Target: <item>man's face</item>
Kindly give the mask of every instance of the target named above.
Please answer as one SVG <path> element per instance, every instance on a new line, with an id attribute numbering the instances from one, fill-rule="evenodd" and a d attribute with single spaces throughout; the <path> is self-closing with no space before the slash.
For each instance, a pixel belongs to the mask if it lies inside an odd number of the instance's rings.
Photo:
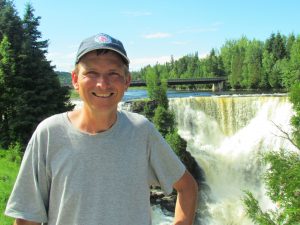
<path id="1" fill-rule="evenodd" d="M 116 112 L 118 103 L 122 100 L 124 93 L 127 89 L 129 87 L 131 78 L 129 74 L 126 77 L 125 70 L 125 66 L 122 60 L 118 54 L 110 51 L 105 54 L 96 55 L 96 51 L 93 51 L 84 55 L 78 64 L 77 71 L 72 73 L 72 78 L 73 84 L 75 88 L 79 93 L 81 98 L 84 102 L 84 107 L 88 107 L 89 110 L 103 112 Z"/>

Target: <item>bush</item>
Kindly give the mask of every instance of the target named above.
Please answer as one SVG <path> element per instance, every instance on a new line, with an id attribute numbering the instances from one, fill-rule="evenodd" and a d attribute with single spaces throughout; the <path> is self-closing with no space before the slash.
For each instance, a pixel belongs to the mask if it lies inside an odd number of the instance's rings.
<path id="1" fill-rule="evenodd" d="M 158 106 L 155 110 L 154 116 L 153 118 L 153 122 L 161 134 L 165 137 L 167 133 L 175 131 L 174 130 L 175 118 L 173 113 L 172 113 L 163 107 L 162 106 Z"/>
<path id="2" fill-rule="evenodd" d="M 9 161 L 17 163 L 20 163 L 22 158 L 22 147 L 20 143 L 18 142 L 15 143 L 10 145 L 8 150 L 7 151 L 6 157 Z"/>

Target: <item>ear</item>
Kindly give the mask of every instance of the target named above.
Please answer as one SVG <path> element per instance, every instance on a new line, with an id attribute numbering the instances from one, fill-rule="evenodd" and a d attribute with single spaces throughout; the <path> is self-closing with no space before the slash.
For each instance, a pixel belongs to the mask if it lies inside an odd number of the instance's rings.
<path id="1" fill-rule="evenodd" d="M 131 74 L 130 73 L 126 76 L 125 80 L 126 90 L 127 90 L 130 85 L 131 81 Z"/>
<path id="2" fill-rule="evenodd" d="M 78 82 L 78 74 L 76 74 L 75 69 L 74 72 L 73 70 L 71 74 L 72 78 L 72 82 L 74 89 L 78 91 L 79 87 Z"/>

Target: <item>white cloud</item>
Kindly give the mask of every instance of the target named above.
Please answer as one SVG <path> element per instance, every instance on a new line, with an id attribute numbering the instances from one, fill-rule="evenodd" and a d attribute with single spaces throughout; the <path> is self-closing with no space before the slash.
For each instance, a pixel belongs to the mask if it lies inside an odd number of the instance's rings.
<path id="1" fill-rule="evenodd" d="M 156 39 L 167 38 L 173 36 L 169 33 L 158 32 L 156 33 L 155 33 L 143 35 L 144 38 L 149 39 Z"/>

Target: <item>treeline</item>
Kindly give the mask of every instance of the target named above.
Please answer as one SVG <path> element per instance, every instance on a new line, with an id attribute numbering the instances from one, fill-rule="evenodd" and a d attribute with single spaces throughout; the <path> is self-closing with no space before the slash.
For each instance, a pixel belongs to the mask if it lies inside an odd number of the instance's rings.
<path id="1" fill-rule="evenodd" d="M 72 82 L 71 73 L 67 72 L 59 71 L 55 71 L 55 72 L 57 75 L 61 85 L 64 86 L 71 86 L 72 84 Z"/>
<path id="2" fill-rule="evenodd" d="M 132 72 L 133 79 L 137 80 L 139 79 L 146 80 L 147 74 L 152 73 L 158 73 L 161 79 L 180 78 L 215 77 L 222 77 L 224 76 L 228 78 L 229 87 L 233 89 L 288 89 L 291 85 L 300 79 L 300 36 L 296 37 L 293 33 L 288 36 L 283 35 L 279 33 L 272 33 L 266 41 L 252 40 L 243 37 L 238 40 L 227 40 L 220 50 L 212 49 L 210 53 L 207 57 L 199 59 L 198 53 L 190 54 L 176 60 L 171 56 L 171 61 L 164 64 L 157 64 L 153 66 L 147 66 L 136 72 Z"/>
<path id="3" fill-rule="evenodd" d="M 49 116 L 56 113 L 72 109 L 72 106 L 69 102 L 69 93 L 67 88 L 61 87 L 57 76 L 45 55 L 47 52 L 48 44 L 48 40 L 41 40 L 42 36 L 38 29 L 40 17 L 35 17 L 33 7 L 29 4 L 26 5 L 24 16 L 20 19 L 12 1 L 6 0 L 0 0 L 0 146 L 6 149 L 12 144 L 20 143 L 23 148 L 27 143 L 35 128 L 40 121 Z"/>

